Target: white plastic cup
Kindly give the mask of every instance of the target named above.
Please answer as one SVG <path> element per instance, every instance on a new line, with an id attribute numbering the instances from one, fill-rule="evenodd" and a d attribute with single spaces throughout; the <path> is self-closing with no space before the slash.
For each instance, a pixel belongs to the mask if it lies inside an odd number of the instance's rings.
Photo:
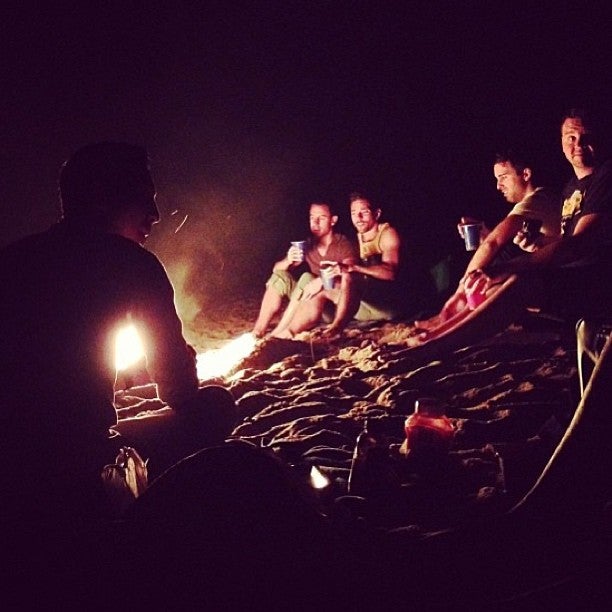
<path id="1" fill-rule="evenodd" d="M 324 267 L 320 269 L 320 277 L 322 281 L 323 287 L 325 290 L 329 290 L 333 289 L 334 285 L 334 280 L 333 267 L 329 266 L 328 267 Z"/>
<path id="2" fill-rule="evenodd" d="M 300 254 L 300 258 L 299 260 L 301 263 L 304 259 L 306 241 L 302 240 L 303 241 L 291 241 L 291 245 L 299 250 Z"/>

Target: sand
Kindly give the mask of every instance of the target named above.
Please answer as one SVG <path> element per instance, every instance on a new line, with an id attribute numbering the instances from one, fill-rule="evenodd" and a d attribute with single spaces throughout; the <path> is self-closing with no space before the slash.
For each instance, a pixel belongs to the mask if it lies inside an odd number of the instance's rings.
<path id="1" fill-rule="evenodd" d="M 527 312 L 508 327 L 480 341 L 440 355 L 415 357 L 407 348 L 416 330 L 410 321 L 349 326 L 341 336 L 329 340 L 316 330 L 292 340 L 264 339 L 225 376 L 200 382 L 223 384 L 234 394 L 240 417 L 226 444 L 248 444 L 251 449 L 263 449 L 287 468 L 291 478 L 332 526 L 339 547 L 352 546 L 369 553 L 358 569 L 349 572 L 358 585 L 361 580 L 378 581 L 373 600 L 383 591 L 400 600 L 406 574 L 418 571 L 419 599 L 450 603 L 457 588 L 462 602 L 508 603 L 510 609 L 528 609 L 531 604 L 559 605 L 595 594 L 591 578 L 599 573 L 587 563 L 592 549 L 577 555 L 575 543 L 567 544 L 567 524 L 563 535 L 547 531 L 545 513 L 535 512 L 516 531 L 505 523 L 508 511 L 533 487 L 567 430 L 579 402 L 574 325 Z M 404 423 L 419 397 L 437 397 L 455 430 L 449 453 L 439 455 L 406 453 Z M 215 347 L 249 330 L 256 316 L 257 300 L 241 300 L 217 313 L 207 313 L 194 322 L 188 334 L 200 351 L 207 345 Z M 366 470 L 361 489 L 347 491 L 354 444 L 366 418 L 377 445 L 376 459 Z M 121 412 L 127 416 L 145 409 L 165 409 L 132 389 L 121 396 Z M 444 588 L 432 587 L 432 573 L 438 566 L 455 575 L 458 583 L 444 581 Z M 329 572 L 328 557 L 321 555 L 312 573 Z M 328 484 L 320 489 L 313 488 L 313 466 Z M 416 561 L 430 572 L 427 581 L 413 565 Z M 551 507 L 546 509 L 548 517 L 558 509 L 551 496 Z M 274 574 L 283 585 L 286 579 L 279 569 Z M 588 564 L 590 580 L 585 583 L 583 570 Z M 237 508 L 234 520 L 244 520 Z"/>

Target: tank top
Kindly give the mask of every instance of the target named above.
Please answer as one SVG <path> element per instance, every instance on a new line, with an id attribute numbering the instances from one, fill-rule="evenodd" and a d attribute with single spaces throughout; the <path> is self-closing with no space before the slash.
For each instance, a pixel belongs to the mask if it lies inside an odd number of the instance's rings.
<path id="1" fill-rule="evenodd" d="M 363 241 L 363 234 L 358 234 L 360 257 L 361 260 L 364 265 L 371 265 L 374 263 L 380 263 L 381 259 L 382 251 L 380 244 L 382 233 L 389 227 L 389 223 L 385 222 L 378 225 L 377 232 L 371 240 Z"/>

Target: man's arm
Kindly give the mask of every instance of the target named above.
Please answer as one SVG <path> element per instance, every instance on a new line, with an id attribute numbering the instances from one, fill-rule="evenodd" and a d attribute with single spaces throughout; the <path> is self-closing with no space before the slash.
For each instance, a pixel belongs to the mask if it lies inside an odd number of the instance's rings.
<path id="1" fill-rule="evenodd" d="M 610 235 L 610 215 L 602 213 L 585 214 L 577 223 L 574 232 L 571 236 L 557 240 L 539 249 L 527 256 L 521 256 L 508 261 L 490 266 L 486 271 L 489 276 L 493 275 L 536 272 L 549 266 L 559 266 L 578 261 L 586 257 L 597 254 L 598 246 L 603 244 L 606 235 Z"/>
<path id="2" fill-rule="evenodd" d="M 507 216 L 491 231 L 480 245 L 472 257 L 465 270 L 464 278 L 474 270 L 481 269 L 490 264 L 502 248 L 507 244 L 511 242 L 515 235 L 522 227 L 524 216 L 513 214 Z"/>
<path id="3" fill-rule="evenodd" d="M 159 398 L 174 408 L 179 408 L 195 396 L 198 389 L 195 351 L 185 340 L 182 333 L 182 324 L 175 307 L 173 288 L 162 265 L 156 260 L 152 259 L 153 265 L 145 271 L 141 269 L 141 289 L 136 310 L 133 314 L 144 343 L 147 362 L 147 369 L 153 382 L 157 385 Z"/>
<path id="4" fill-rule="evenodd" d="M 273 267 L 273 271 L 286 271 L 293 267 L 299 264 L 302 260 L 300 250 L 296 247 L 292 245 L 287 252 L 286 256 L 282 259 L 276 262 Z"/>

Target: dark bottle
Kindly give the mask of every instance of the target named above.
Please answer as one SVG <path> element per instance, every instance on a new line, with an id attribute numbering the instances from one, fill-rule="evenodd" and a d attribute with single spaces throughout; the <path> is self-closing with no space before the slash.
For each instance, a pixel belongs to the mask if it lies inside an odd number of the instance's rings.
<path id="1" fill-rule="evenodd" d="M 437 398 L 418 398 L 415 403 L 415 410 L 413 414 L 409 415 L 405 421 L 405 428 L 407 448 L 411 453 L 448 453 L 454 436 L 454 428 L 451 421 L 444 413 L 443 407 Z"/>
<path id="2" fill-rule="evenodd" d="M 536 219 L 524 219 L 522 227 L 522 231 L 526 238 L 530 241 L 534 241 L 540 232 L 542 225 L 542 220 Z"/>
<path id="3" fill-rule="evenodd" d="M 368 461 L 373 449 L 377 447 L 377 442 L 368 429 L 368 419 L 365 418 L 362 431 L 358 435 L 354 449 L 348 481 L 348 493 L 352 495 L 362 495 L 366 493 L 370 486 L 371 476 Z"/>

